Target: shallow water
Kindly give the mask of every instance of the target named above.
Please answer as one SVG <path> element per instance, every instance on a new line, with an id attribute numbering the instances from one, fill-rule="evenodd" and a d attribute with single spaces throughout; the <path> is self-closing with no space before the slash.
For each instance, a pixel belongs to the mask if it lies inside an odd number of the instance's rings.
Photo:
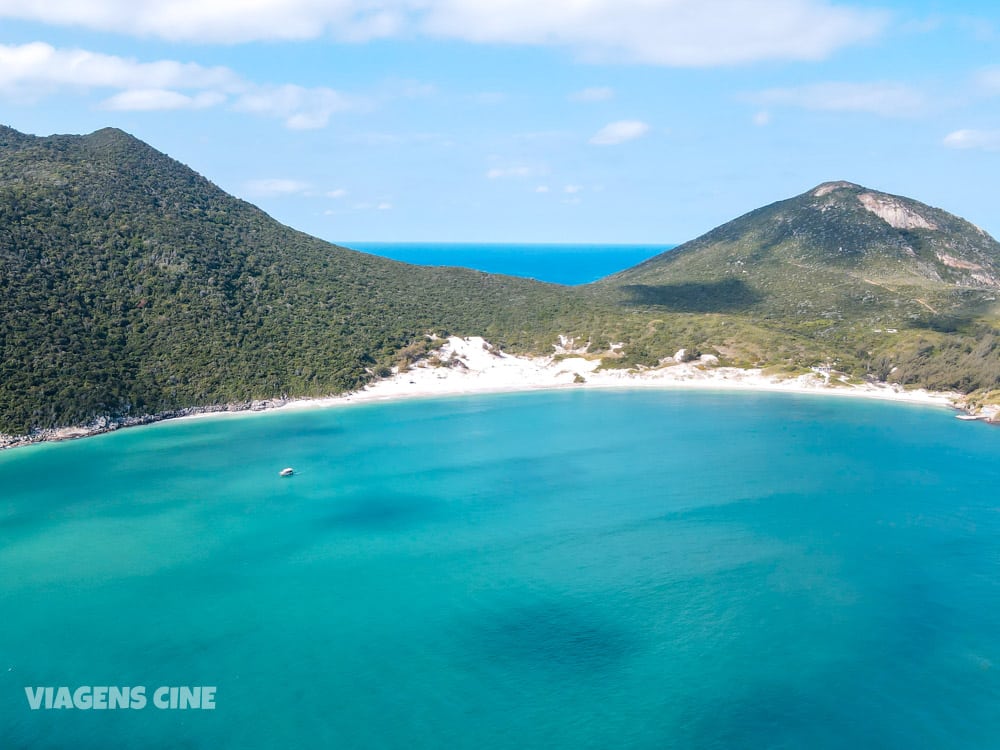
<path id="1" fill-rule="evenodd" d="M 0 747 L 399 748 L 980 748 L 1000 746 L 1000 502 L 1000 430 L 957 421 L 946 410 L 803 395 L 587 391 L 450 398 L 157 424 L 70 443 L 36 446 L 0 453 Z M 215 710 L 29 710 L 24 686 L 217 686 Z M 286 464 L 297 468 L 290 480 L 276 476 Z"/>

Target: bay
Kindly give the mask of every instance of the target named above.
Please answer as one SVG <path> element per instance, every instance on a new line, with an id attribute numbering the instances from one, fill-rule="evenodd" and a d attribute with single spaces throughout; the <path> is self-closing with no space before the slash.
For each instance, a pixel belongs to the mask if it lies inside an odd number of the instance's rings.
<path id="1" fill-rule="evenodd" d="M 1000 743 L 1000 503 L 1000 431 L 957 421 L 945 410 L 876 402 L 778 394 L 586 390 L 446 398 L 161 423 L 68 443 L 31 446 L 0 455 L 0 747 L 387 748 L 984 748 Z M 216 686 L 215 710 L 29 710 L 25 686 Z M 277 477 L 287 464 L 296 476 Z"/>

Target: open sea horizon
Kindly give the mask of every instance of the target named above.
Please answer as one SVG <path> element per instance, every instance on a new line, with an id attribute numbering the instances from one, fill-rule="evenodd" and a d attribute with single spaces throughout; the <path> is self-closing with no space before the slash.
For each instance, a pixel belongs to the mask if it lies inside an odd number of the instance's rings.
<path id="1" fill-rule="evenodd" d="M 358 242 L 342 244 L 353 249 L 417 265 L 469 267 L 480 271 L 526 277 L 541 281 L 566 285 L 586 284 L 630 267 L 676 246 L 668 244 L 586 244 L 504 243 Z"/>

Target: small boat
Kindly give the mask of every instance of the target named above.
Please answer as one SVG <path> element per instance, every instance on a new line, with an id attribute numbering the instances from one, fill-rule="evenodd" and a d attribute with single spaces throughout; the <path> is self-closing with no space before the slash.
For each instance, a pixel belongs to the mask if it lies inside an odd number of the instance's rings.
<path id="1" fill-rule="evenodd" d="M 294 475 L 294 468 L 288 467 L 283 469 L 279 472 L 279 476 L 284 477 L 288 477 Z"/>
<path id="2" fill-rule="evenodd" d="M 960 415 L 956 415 L 956 418 L 960 420 L 969 421 L 982 420 L 986 418 L 985 415 L 958 414 Z"/>

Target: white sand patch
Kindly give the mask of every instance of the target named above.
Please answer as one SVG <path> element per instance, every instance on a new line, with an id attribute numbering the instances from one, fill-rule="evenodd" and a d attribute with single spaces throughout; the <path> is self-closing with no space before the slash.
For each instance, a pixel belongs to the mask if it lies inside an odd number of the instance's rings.
<path id="1" fill-rule="evenodd" d="M 498 352 L 480 337 L 463 338 L 451 337 L 437 354 L 438 359 L 451 365 L 432 366 L 426 359 L 408 370 L 378 381 L 357 392 L 338 397 L 290 402 L 289 407 L 322 406 L 404 398 L 561 388 L 652 388 L 724 390 L 747 390 L 862 397 L 950 407 L 960 394 L 908 390 L 889 384 L 830 384 L 828 374 L 815 373 L 789 378 L 766 375 L 761 370 L 712 366 L 712 361 L 699 361 L 638 370 L 612 369 L 597 371 L 601 363 L 598 359 L 570 356 L 520 357 Z"/>

